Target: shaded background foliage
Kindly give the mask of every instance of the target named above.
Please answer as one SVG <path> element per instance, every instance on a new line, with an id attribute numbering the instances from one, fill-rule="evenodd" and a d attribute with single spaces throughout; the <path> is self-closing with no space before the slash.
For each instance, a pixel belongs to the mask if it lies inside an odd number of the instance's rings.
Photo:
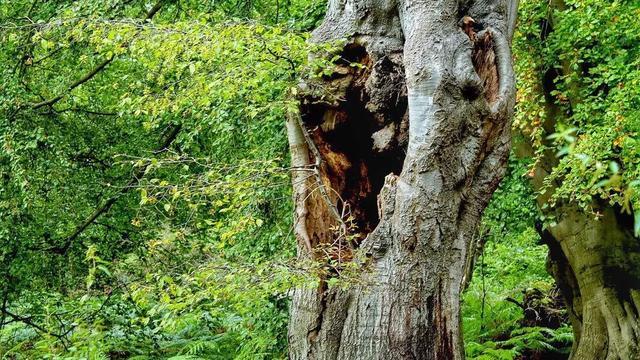
<path id="1" fill-rule="evenodd" d="M 326 61 L 308 59 L 307 33 L 323 17 L 325 2 L 306 0 L 221 1 L 12 1 L 0 4 L 0 143 L 0 354 L 7 358 L 141 358 L 269 359 L 286 358 L 287 288 L 307 281 L 314 264 L 294 264 L 287 142 L 283 124 L 286 113 L 297 106 L 287 99 L 300 76 L 311 76 L 330 66 Z M 488 208 L 478 237 L 484 249 L 464 298 L 463 311 L 467 356 L 480 359 L 506 359 L 547 356 L 565 357 L 572 338 L 545 267 L 546 249 L 542 246 L 534 224 L 554 221 L 541 218 L 526 177 L 545 147 L 542 140 L 552 135 L 561 162 L 548 179 L 563 186 L 555 188 L 549 207 L 559 198 L 588 206 L 594 196 L 631 210 L 637 199 L 638 173 L 637 138 L 640 78 L 637 16 L 640 10 L 636 1 L 568 1 L 560 11 L 547 1 L 522 0 L 519 26 L 514 44 L 519 90 L 515 127 L 522 135 L 514 141 L 532 145 L 536 152 L 532 158 L 510 160 L 510 171 Z M 555 101 L 562 105 L 575 98 L 567 121 L 545 129 L 543 86 L 553 86 Z M 542 82 L 544 75 L 562 69 L 565 75 L 550 85 Z M 550 312 L 543 322 L 527 308 Z M 106 62 L 104 66 L 72 90 L 71 86 Z M 555 31 L 548 31 L 550 13 L 557 17 Z"/>
<path id="2" fill-rule="evenodd" d="M 292 272 L 286 263 L 292 252 L 286 136 L 281 125 L 287 105 L 286 92 L 306 62 L 305 34 L 295 29 L 293 17 L 286 31 L 264 12 L 265 19 L 247 20 L 258 12 L 255 7 L 238 10 L 232 3 L 163 2 L 152 23 L 144 20 L 154 3 L 88 2 L 29 2 L 2 5 L 3 72 L 2 123 L 2 179 L 1 201 L 3 279 L 2 354 L 8 357 L 110 357 L 198 355 L 208 358 L 275 358 L 284 354 L 286 317 L 285 277 L 289 282 Z M 84 83 L 68 92 L 66 88 L 110 58 L 114 59 Z M 104 209 L 87 227 L 77 231 L 97 209 Z M 49 106 L 36 105 L 61 94 L 65 96 Z M 289 6 L 287 11 L 306 13 L 303 7 Z"/>

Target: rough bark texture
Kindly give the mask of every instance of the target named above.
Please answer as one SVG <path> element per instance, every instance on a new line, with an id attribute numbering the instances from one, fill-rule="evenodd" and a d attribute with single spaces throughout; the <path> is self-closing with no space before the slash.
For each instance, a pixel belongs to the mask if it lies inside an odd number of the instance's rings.
<path id="1" fill-rule="evenodd" d="M 629 230 L 628 220 L 610 207 L 601 208 L 602 216 L 599 220 L 572 207 L 564 207 L 560 223 L 549 230 L 547 240 L 550 249 L 549 256 L 549 268 L 562 291 L 565 298 L 574 330 L 575 340 L 572 352 L 572 359 L 639 359 L 640 321 L 639 317 L 640 303 L 640 243 Z"/>
<path id="2" fill-rule="evenodd" d="M 299 288 L 294 291 L 289 332 L 290 359 L 462 359 L 463 353 L 459 313 L 459 301 L 471 241 L 482 212 L 503 175 L 510 144 L 510 121 L 514 100 L 514 83 L 510 50 L 517 3 L 509 0 L 439 1 L 331 0 L 325 22 L 314 32 L 312 41 L 323 42 L 349 38 L 333 75 L 302 85 L 301 116 L 290 116 L 287 124 L 292 155 L 296 230 L 300 257 L 326 262 L 329 270 L 322 275 L 319 288 Z M 366 265 L 358 282 L 347 289 L 328 288 L 328 278 L 340 276 L 341 265 L 350 260 L 357 249 L 367 255 Z"/>
<path id="3" fill-rule="evenodd" d="M 545 210 L 546 215 L 554 215 L 557 224 L 545 229 L 538 225 L 542 239 L 549 249 L 547 264 L 548 271 L 554 278 L 562 293 L 574 332 L 574 341 L 570 359 L 605 359 L 609 360 L 640 359 L 638 344 L 640 340 L 640 243 L 633 235 L 633 220 L 631 216 L 607 205 L 593 204 L 595 210 L 599 213 L 598 217 L 571 204 L 557 206 L 553 211 Z M 542 162 L 536 170 L 533 180 L 534 186 L 539 187 L 547 173 L 543 166 L 549 162 Z M 538 200 L 541 205 L 546 203 L 546 198 L 542 195 Z"/>
<path id="4" fill-rule="evenodd" d="M 543 241 L 549 248 L 547 267 L 562 292 L 574 332 L 574 342 L 570 358 L 578 360 L 587 359 L 640 359 L 640 350 L 638 346 L 640 339 L 640 243 L 633 235 L 633 220 L 631 215 L 622 213 L 617 209 L 605 204 L 593 203 L 592 207 L 599 215 L 585 211 L 572 204 L 562 204 L 552 209 L 544 206 L 553 190 L 551 189 L 538 197 L 538 202 L 545 215 L 556 218 L 555 225 L 545 229 L 539 224 L 538 229 Z M 548 151 L 535 169 L 532 180 L 535 189 L 541 189 L 545 178 L 557 162 L 554 152 Z M 554 121 L 562 117 L 562 111 L 555 106 L 552 99 L 548 96 L 546 110 L 548 119 Z M 515 147 L 520 155 L 530 156 L 532 152 L 524 143 Z M 549 94 L 552 89 L 544 88 L 545 93 Z M 545 124 L 551 131 L 553 123 Z"/>
<path id="5" fill-rule="evenodd" d="M 537 199 L 545 215 L 555 217 L 557 224 L 544 230 L 539 223 L 538 229 L 542 239 L 549 249 L 547 268 L 556 281 L 564 298 L 574 332 L 574 342 L 570 359 L 640 359 L 638 344 L 640 340 L 640 242 L 633 235 L 633 220 L 631 216 L 607 205 L 594 203 L 593 208 L 599 215 L 585 211 L 572 204 L 561 205 L 551 210 L 541 205 L 546 204 L 549 191 Z M 532 181 L 536 189 L 540 189 L 544 179 L 555 162 L 554 154 L 548 154 L 535 170 Z"/>
<path id="6" fill-rule="evenodd" d="M 598 216 L 591 212 L 586 212 L 572 204 L 562 204 L 552 209 L 544 206 L 554 189 L 550 189 L 538 197 L 540 207 L 546 215 L 555 217 L 557 224 L 544 230 L 539 223 L 538 228 L 544 243 L 549 247 L 547 268 L 555 279 L 563 295 L 574 332 L 574 342 L 570 358 L 575 360 L 592 359 L 640 359 L 640 260 L 640 241 L 633 236 L 633 217 L 605 204 L 594 202 L 592 206 Z M 560 122 L 566 113 L 556 105 L 551 93 L 555 88 L 555 79 L 561 74 L 554 69 L 540 77 L 540 91 L 546 95 L 546 115 L 547 123 L 543 124 L 547 133 L 553 133 L 556 120 Z M 544 179 L 558 162 L 553 150 L 547 150 L 533 171 L 532 184 L 537 191 L 542 188 Z M 533 150 L 525 143 L 516 144 L 516 152 L 522 156 L 532 156 Z M 553 0 L 550 4 L 557 9 L 564 10 L 563 0 Z M 562 71 L 566 74 L 572 70 L 568 63 L 563 65 Z M 552 29 L 554 19 L 550 17 L 548 30 Z M 580 99 L 570 99 L 573 104 Z"/>
<path id="7" fill-rule="evenodd" d="M 574 332 L 574 342 L 570 359 L 640 359 L 638 344 L 640 340 L 640 242 L 633 235 L 633 218 L 628 214 L 622 214 L 619 210 L 603 204 L 592 204 L 599 215 L 585 211 L 572 204 L 565 204 L 550 210 L 543 206 L 547 201 L 548 191 L 537 199 L 546 216 L 555 216 L 556 224 L 544 230 L 538 223 L 538 230 L 544 243 L 549 247 L 547 267 L 562 292 Z M 550 153 L 536 168 L 532 181 L 536 189 L 540 189 L 543 180 L 554 162 L 555 156 Z"/>

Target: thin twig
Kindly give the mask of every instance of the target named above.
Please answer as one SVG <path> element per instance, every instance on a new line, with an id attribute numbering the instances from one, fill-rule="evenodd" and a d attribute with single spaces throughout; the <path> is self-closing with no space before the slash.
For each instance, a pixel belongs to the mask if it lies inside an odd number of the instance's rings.
<path id="1" fill-rule="evenodd" d="M 68 86 L 66 90 L 60 94 L 48 100 L 37 103 L 31 105 L 31 108 L 35 110 L 45 106 L 51 106 L 61 100 L 70 92 L 79 86 L 86 82 L 90 80 L 104 69 L 108 65 L 113 62 L 115 58 L 115 54 L 112 54 L 100 63 L 94 68 L 77 81 Z M 147 13 L 145 20 L 151 20 L 155 14 L 159 11 L 164 2 L 165 1 L 161 0 Z M 126 47 L 129 45 L 125 43 L 120 46 Z"/>

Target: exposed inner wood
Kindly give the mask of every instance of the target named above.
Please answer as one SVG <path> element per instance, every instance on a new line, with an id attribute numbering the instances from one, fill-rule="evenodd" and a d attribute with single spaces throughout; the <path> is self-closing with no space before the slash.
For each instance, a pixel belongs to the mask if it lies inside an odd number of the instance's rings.
<path id="1" fill-rule="evenodd" d="M 302 83 L 299 129 L 304 135 L 310 156 L 299 158 L 301 166 L 311 165 L 313 173 L 305 187 L 295 185 L 297 218 L 304 222 L 306 232 L 297 231 L 300 258 L 307 259 L 310 253 L 328 272 L 321 272 L 319 287 L 299 287 L 293 292 L 289 330 L 290 358 L 304 360 L 367 359 L 463 359 L 459 310 L 461 286 L 471 237 L 492 192 L 503 175 L 509 151 L 509 120 L 513 107 L 514 93 L 510 46 L 516 3 L 494 0 L 463 3 L 449 0 L 391 2 L 387 1 L 331 0 L 324 23 L 312 33 L 315 44 L 351 39 L 331 75 Z M 329 279 L 343 275 L 339 263 L 326 263 L 327 259 L 346 259 L 359 246 L 367 260 L 348 287 L 329 286 Z M 467 14 L 482 24 L 475 41 L 469 42 L 460 20 Z M 350 216 L 357 228 L 349 227 Z"/>
<path id="2" fill-rule="evenodd" d="M 499 80 L 493 42 L 493 38 L 491 32 L 487 32 L 482 36 L 475 39 L 472 60 L 475 68 L 482 81 L 484 89 L 484 95 L 490 103 L 494 102 L 497 98 L 499 90 Z"/>
<path id="3" fill-rule="evenodd" d="M 462 30 L 468 35 L 473 44 L 472 56 L 472 60 L 474 67 L 482 82 L 485 98 L 491 103 L 497 99 L 499 91 L 499 78 L 494 47 L 493 34 L 489 31 L 484 31 L 483 26 L 479 24 L 470 16 L 464 16 L 461 21 Z M 473 99 L 479 95 L 477 89 L 466 89 L 465 97 Z"/>
<path id="4" fill-rule="evenodd" d="M 333 74 L 322 79 L 322 85 L 302 98 L 302 122 L 320 154 L 320 173 L 323 183 L 332 202 L 350 229 L 353 240 L 351 246 L 355 247 L 375 228 L 379 221 L 377 205 L 377 197 L 383 185 L 385 176 L 391 173 L 399 174 L 404 160 L 407 142 L 408 121 L 406 88 L 401 54 L 394 54 L 373 59 L 361 46 L 353 44 L 347 46 L 338 61 Z M 333 241 L 333 235 L 327 231 L 327 208 L 310 197 L 307 201 L 307 206 L 314 207 L 313 215 L 307 219 L 307 229 L 314 245 L 325 244 Z"/>

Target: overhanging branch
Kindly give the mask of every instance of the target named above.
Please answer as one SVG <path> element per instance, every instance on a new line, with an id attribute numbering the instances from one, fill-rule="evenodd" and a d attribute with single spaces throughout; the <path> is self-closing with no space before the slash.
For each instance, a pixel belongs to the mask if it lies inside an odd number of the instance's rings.
<path id="1" fill-rule="evenodd" d="M 38 109 L 45 106 L 51 106 L 59 101 L 64 98 L 64 96 L 82 84 L 90 80 L 101 71 L 109 64 L 114 60 L 115 56 L 111 55 L 110 57 L 106 59 L 84 76 L 72 84 L 62 93 L 48 100 L 37 103 L 31 105 L 32 109 Z"/>
<path id="2" fill-rule="evenodd" d="M 62 93 L 50 99 L 37 103 L 31 104 L 31 108 L 35 110 L 45 106 L 51 106 L 63 99 L 66 95 L 79 86 L 85 83 L 93 78 L 111 63 L 116 58 L 113 54 L 104 60 L 81 78 L 72 84 Z M 151 20 L 161 8 L 165 1 L 161 0 L 149 10 L 144 20 Z M 129 43 L 124 43 L 120 45 L 123 47 L 127 47 Z"/>
<path id="3" fill-rule="evenodd" d="M 121 196 L 129 192 L 130 189 L 133 188 L 144 175 L 151 163 L 149 162 L 137 170 L 127 184 L 116 194 L 109 198 L 87 218 L 75 228 L 73 232 L 65 238 L 62 245 L 49 248 L 48 251 L 64 255 L 65 255 L 77 237 L 81 234 L 103 214 L 107 212 L 116 202 Z M 181 128 L 181 125 L 172 125 L 169 129 L 165 138 L 161 145 L 154 150 L 154 154 L 157 154 L 166 150 L 176 138 Z"/>

